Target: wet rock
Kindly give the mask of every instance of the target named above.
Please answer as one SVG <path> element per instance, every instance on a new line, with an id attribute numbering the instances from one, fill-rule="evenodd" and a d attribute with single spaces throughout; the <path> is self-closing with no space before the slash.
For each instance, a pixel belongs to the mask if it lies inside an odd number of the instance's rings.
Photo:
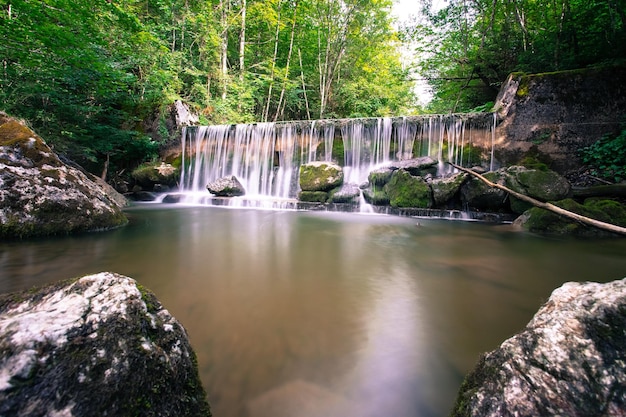
<path id="1" fill-rule="evenodd" d="M 0 411 L 0 415 L 57 416 L 183 416 L 211 416 L 210 409 L 198 375 L 196 358 L 183 327 L 159 302 L 155 296 L 127 277 L 107 272 L 58 283 L 25 292 L 0 296 Z"/>
<path id="2" fill-rule="evenodd" d="M 323 203 L 327 202 L 329 196 L 327 192 L 321 191 L 301 191 L 298 195 L 298 200 L 302 202 L 317 203 Z"/>
<path id="3" fill-rule="evenodd" d="M 343 184 L 343 171 L 341 167 L 331 162 L 312 162 L 300 166 L 300 172 L 299 183 L 302 191 L 329 191 Z"/>
<path id="4" fill-rule="evenodd" d="M 208 184 L 207 183 L 207 188 L 210 193 L 214 194 L 219 197 L 228 197 L 241 196 L 245 195 L 245 189 L 243 186 L 235 176 L 229 176 L 220 178 Z"/>
<path id="5" fill-rule="evenodd" d="M 377 186 L 382 187 L 390 181 L 394 171 L 394 169 L 387 167 L 382 167 L 384 168 L 379 168 L 371 171 L 368 175 L 368 183 L 373 186 Z"/>
<path id="6" fill-rule="evenodd" d="M 394 172 L 390 181 L 384 187 L 384 191 L 389 197 L 391 207 L 406 207 L 429 208 L 432 206 L 431 189 L 422 177 L 417 177 L 412 175 L 407 171 L 401 169 Z"/>
<path id="7" fill-rule="evenodd" d="M 567 283 L 554 291 L 547 303 L 543 305 L 524 330 L 506 341 L 497 349 L 483 356 L 476 367 L 467 377 L 461 387 L 452 417 L 469 416 L 493 417 L 512 416 L 617 416 L 626 415 L 626 290 L 626 279 L 605 284 L 591 283 Z"/>
<path id="8" fill-rule="evenodd" d="M 541 201 L 554 201 L 561 200 L 567 197 L 571 190 L 571 186 L 568 180 L 554 171 L 546 170 L 529 169 L 522 166 L 511 166 L 504 171 L 506 176 L 505 181 L 505 185 L 509 188 L 517 192 Z M 510 201 L 512 212 L 520 214 L 533 206 L 512 196 Z"/>
<path id="9" fill-rule="evenodd" d="M 358 185 L 354 184 L 343 184 L 340 188 L 333 190 L 330 194 L 330 202 L 335 203 L 358 203 L 360 197 L 361 191 Z"/>
<path id="10" fill-rule="evenodd" d="M 387 165 L 387 167 L 393 170 L 404 169 L 402 170 L 408 171 L 411 175 L 418 176 L 423 176 L 428 173 L 435 174 L 436 172 L 436 168 L 438 161 L 428 156 L 421 157 L 393 162 Z"/>
<path id="11" fill-rule="evenodd" d="M 508 198 L 508 194 L 504 191 L 496 188 L 490 187 L 478 178 L 472 178 L 461 187 L 460 193 L 462 202 L 464 206 L 481 211 L 489 211 L 496 212 L 509 210 Z M 501 170 L 485 173 L 484 177 L 494 183 L 504 185 L 506 177 Z"/>
<path id="12" fill-rule="evenodd" d="M 433 201 L 435 207 L 445 207 L 450 200 L 458 193 L 461 187 L 468 178 L 468 174 L 461 172 L 448 177 L 434 179 L 429 183 L 433 193 Z"/>
<path id="13" fill-rule="evenodd" d="M 376 186 L 372 186 L 362 190 L 364 198 L 368 204 L 380 206 L 389 205 L 390 201 L 390 198 L 385 191 L 384 187 Z"/>
<path id="14" fill-rule="evenodd" d="M 135 181 L 135 184 L 140 186 L 142 190 L 150 191 L 161 192 L 164 187 L 168 189 L 177 185 L 180 175 L 179 170 L 170 164 L 162 162 L 158 163 L 151 163 L 143 164 L 134 170 L 131 174 L 132 179 Z"/>
<path id="15" fill-rule="evenodd" d="M 41 138 L 23 123 L 2 113 L 0 120 L 0 237 L 7 238 L 53 235 L 107 229 L 127 224 L 127 219 L 121 210 L 126 200 L 110 187 L 105 187 L 96 179 L 81 170 L 63 163 Z"/>
<path id="16" fill-rule="evenodd" d="M 564 217 L 544 209 L 533 207 L 525 212 L 515 220 L 514 225 L 535 233 L 557 235 L 572 235 L 586 237 L 593 237 L 614 236 L 610 232 L 604 231 Z M 608 223 L 626 227 L 626 206 L 614 200 L 602 199 L 587 199 L 583 205 L 571 199 L 566 199 L 557 202 L 553 202 L 553 204 L 566 210 L 588 217 Z"/>

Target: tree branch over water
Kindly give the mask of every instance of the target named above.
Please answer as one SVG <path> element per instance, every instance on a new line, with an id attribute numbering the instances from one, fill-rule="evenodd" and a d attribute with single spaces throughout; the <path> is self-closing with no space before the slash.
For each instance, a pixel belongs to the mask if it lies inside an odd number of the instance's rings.
<path id="1" fill-rule="evenodd" d="M 492 188 L 498 188 L 521 200 L 529 203 L 536 207 L 538 207 L 550 211 L 559 215 L 579 222 L 591 226 L 614 233 L 620 234 L 626 236 L 626 228 L 597 220 L 563 209 L 550 203 L 540 201 L 510 189 L 508 187 L 498 184 L 492 182 L 480 174 L 473 171 L 450 162 L 448 162 L 450 165 L 459 170 L 467 173 L 479 179 Z"/>

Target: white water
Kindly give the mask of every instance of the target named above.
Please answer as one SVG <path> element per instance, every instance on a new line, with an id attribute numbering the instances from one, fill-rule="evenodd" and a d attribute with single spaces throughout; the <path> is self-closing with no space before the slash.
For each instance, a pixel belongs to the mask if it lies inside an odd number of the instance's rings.
<path id="1" fill-rule="evenodd" d="M 443 175 L 453 170 L 446 162 L 453 162 L 460 165 L 469 165 L 481 162 L 471 160 L 472 156 L 467 150 L 474 148 L 486 149 L 483 162 L 493 170 L 494 135 L 496 124 L 496 115 L 479 114 L 474 117 L 466 115 L 439 115 L 420 117 L 353 119 L 300 122 L 266 123 L 191 127 L 184 130 L 182 140 L 184 167 L 181 177 L 181 191 L 187 195 L 207 197 L 206 184 L 219 178 L 234 175 L 246 189 L 245 200 L 267 201 L 294 200 L 299 190 L 298 179 L 300 165 L 316 161 L 332 161 L 344 167 L 344 182 L 358 185 L 366 182 L 370 171 L 391 162 L 429 155 L 439 161 L 439 174 Z M 232 198 L 233 205 L 242 204 L 239 198 Z"/>

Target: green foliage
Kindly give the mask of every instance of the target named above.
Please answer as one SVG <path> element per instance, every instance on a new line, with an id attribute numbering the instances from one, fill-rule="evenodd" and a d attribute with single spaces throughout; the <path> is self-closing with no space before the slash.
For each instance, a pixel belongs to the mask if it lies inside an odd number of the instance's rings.
<path id="1" fill-rule="evenodd" d="M 547 2 L 532 0 L 502 1 L 478 0 L 469 2 L 464 0 L 449 0 L 441 10 L 435 11 L 431 8 L 432 1 L 422 0 L 424 7 L 424 19 L 405 29 L 403 36 L 417 43 L 417 54 L 423 57 L 418 66 L 418 73 L 428 80 L 434 91 L 434 97 L 429 107 L 432 112 L 468 111 L 495 98 L 500 85 L 509 73 L 521 71 L 535 73 L 580 68 L 598 64 L 622 61 L 626 55 L 626 22 L 623 11 L 626 7 L 624 0 L 566 0 Z M 521 85 L 517 95 L 522 96 L 528 91 Z"/>
<path id="2" fill-rule="evenodd" d="M 597 176 L 603 178 L 616 182 L 626 179 L 626 129 L 616 136 L 606 135 L 594 144 L 581 150 L 581 156 L 584 163 L 592 167 L 592 173 Z"/>

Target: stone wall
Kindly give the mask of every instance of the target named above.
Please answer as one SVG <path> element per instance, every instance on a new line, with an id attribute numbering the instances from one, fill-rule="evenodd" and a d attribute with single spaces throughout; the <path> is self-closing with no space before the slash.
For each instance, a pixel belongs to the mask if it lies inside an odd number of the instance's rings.
<path id="1" fill-rule="evenodd" d="M 532 156 L 545 163 L 552 169 L 560 173 L 565 173 L 576 169 L 582 165 L 577 153 L 578 149 L 594 143 L 604 135 L 619 132 L 626 121 L 626 66 L 608 67 L 529 75 L 518 73 L 511 74 L 502 87 L 495 106 L 501 121 L 496 130 L 495 156 L 499 164 L 505 166 L 518 164 L 524 156 Z"/>

